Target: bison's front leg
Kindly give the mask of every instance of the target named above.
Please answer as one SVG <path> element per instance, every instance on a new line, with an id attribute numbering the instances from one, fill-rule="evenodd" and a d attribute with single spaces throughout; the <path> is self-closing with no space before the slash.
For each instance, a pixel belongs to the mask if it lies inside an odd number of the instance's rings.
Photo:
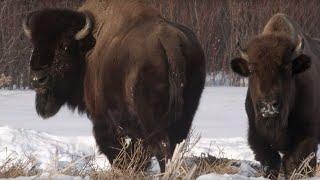
<path id="1" fill-rule="evenodd" d="M 99 122 L 95 122 L 93 125 L 93 130 L 96 142 L 99 148 L 100 152 L 101 152 L 106 155 L 110 163 L 111 165 L 117 156 L 122 147 L 120 142 L 115 135 L 116 134 L 112 128 L 108 127 L 106 123 L 103 121 Z"/>
<path id="2" fill-rule="evenodd" d="M 160 169 L 161 172 L 165 172 L 165 168 L 167 160 L 172 157 L 172 155 L 170 147 L 170 142 L 168 136 L 161 134 L 160 135 L 156 135 L 151 138 L 147 141 L 145 143 L 145 147 L 151 150 L 153 156 L 154 155 L 155 155 L 159 163 Z"/>
<path id="3" fill-rule="evenodd" d="M 297 175 L 309 176 L 313 176 L 316 169 L 316 159 L 317 145 L 317 141 L 315 138 L 309 137 L 305 138 L 298 142 L 296 146 L 283 157 L 283 163 L 285 174 L 286 179 L 290 179 L 292 175 L 295 170 L 296 170 Z M 300 177 L 295 177 L 298 178 Z"/>
<path id="4" fill-rule="evenodd" d="M 272 149 L 270 145 L 251 128 L 253 127 L 249 127 L 249 144 L 255 155 L 255 159 L 260 162 L 263 168 L 264 172 L 264 176 L 271 179 L 277 179 L 278 177 L 279 172 L 281 164 L 281 158 L 278 152 Z"/>
<path id="5" fill-rule="evenodd" d="M 168 160 L 168 159 L 172 157 L 171 149 L 170 144 L 169 138 L 166 136 L 159 141 L 158 146 L 157 154 L 157 158 L 159 162 L 161 172 L 163 172 L 165 171 L 165 167 Z"/>
<path id="6" fill-rule="evenodd" d="M 278 152 L 265 145 L 259 144 L 261 145 L 256 144 L 254 150 L 255 155 L 255 159 L 260 162 L 263 168 L 264 172 L 264 177 L 266 177 L 272 179 L 277 179 L 278 177 L 281 164 L 281 158 Z"/>

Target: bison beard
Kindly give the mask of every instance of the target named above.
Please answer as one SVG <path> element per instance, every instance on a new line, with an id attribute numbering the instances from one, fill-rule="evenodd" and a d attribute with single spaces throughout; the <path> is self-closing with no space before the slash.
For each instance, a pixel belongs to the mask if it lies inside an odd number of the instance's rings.
<path id="1" fill-rule="evenodd" d="M 288 114 L 289 110 L 287 104 L 289 104 L 289 102 L 286 103 L 286 105 L 283 106 L 280 111 L 280 116 L 275 117 L 265 118 L 262 117 L 256 113 L 255 114 L 256 118 L 255 123 L 256 128 L 259 129 L 260 133 L 267 139 L 271 142 L 276 140 L 282 135 L 278 133 L 280 132 L 284 132 L 288 126 Z"/>
<path id="2" fill-rule="evenodd" d="M 36 94 L 36 98 L 35 102 L 36 104 L 36 110 L 39 115 L 44 118 L 48 118 L 53 116 L 58 112 L 62 105 L 63 105 L 64 101 L 58 98 L 54 97 L 54 95 L 47 90 L 44 91 L 46 92 L 39 92 Z"/>

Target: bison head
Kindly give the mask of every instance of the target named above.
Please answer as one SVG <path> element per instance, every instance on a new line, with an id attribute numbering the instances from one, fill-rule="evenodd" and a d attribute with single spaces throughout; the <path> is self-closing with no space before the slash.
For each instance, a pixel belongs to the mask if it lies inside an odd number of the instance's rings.
<path id="1" fill-rule="evenodd" d="M 231 67 L 233 71 L 242 76 L 249 77 L 249 91 L 255 113 L 256 119 L 265 122 L 271 122 L 267 120 L 273 120 L 273 122 L 285 123 L 284 127 L 287 123 L 286 119 L 287 119 L 291 108 L 294 102 L 295 87 L 294 80 L 297 75 L 305 71 L 310 67 L 311 63 L 310 57 L 304 54 L 303 53 L 304 41 L 300 36 L 294 40 L 285 35 L 277 34 L 269 34 L 258 36 L 248 43 L 247 49 L 240 49 L 241 57 L 236 58 L 231 61 Z"/>
<path id="2" fill-rule="evenodd" d="M 84 72 L 84 58 L 86 53 L 94 46 L 95 40 L 92 35 L 93 21 L 90 15 L 84 11 L 83 13 L 68 10 L 50 9 L 44 9 L 46 10 L 37 11 L 30 14 L 23 20 L 23 27 L 25 34 L 30 40 L 33 46 L 32 54 L 30 60 L 30 68 L 31 86 L 36 90 L 36 109 L 38 114 L 44 118 L 47 118 L 55 115 L 63 104 L 68 103 L 71 105 L 75 95 L 79 93 L 83 89 L 78 89 L 81 85 Z"/>

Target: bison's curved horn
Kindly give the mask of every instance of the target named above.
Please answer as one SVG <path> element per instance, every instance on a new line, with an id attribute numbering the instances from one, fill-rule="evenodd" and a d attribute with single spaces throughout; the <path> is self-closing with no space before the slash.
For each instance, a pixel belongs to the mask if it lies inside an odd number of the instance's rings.
<path id="1" fill-rule="evenodd" d="M 285 15 L 283 15 L 283 19 L 288 27 L 289 28 L 289 32 L 291 36 L 291 39 L 294 41 L 296 41 L 297 35 L 297 33 L 292 23 L 289 18 Z"/>
<path id="2" fill-rule="evenodd" d="M 295 49 L 296 54 L 302 54 L 303 53 L 304 45 L 304 40 L 299 34 L 298 36 L 298 41 L 297 45 Z"/>
<path id="3" fill-rule="evenodd" d="M 240 42 L 238 39 L 237 46 L 237 47 L 240 53 L 241 57 L 242 58 L 248 61 L 249 58 L 248 57 L 246 50 L 243 49 L 240 44 Z"/>
<path id="4" fill-rule="evenodd" d="M 27 38 L 32 39 L 32 32 L 28 24 L 29 17 L 27 17 L 23 19 L 23 23 L 22 24 L 24 32 L 24 34 L 25 34 Z"/>
<path id="5" fill-rule="evenodd" d="M 76 40 L 80 40 L 84 38 L 91 32 L 92 26 L 92 21 L 90 17 L 87 13 L 84 13 L 86 21 L 85 25 L 80 31 L 75 34 L 75 38 Z"/>

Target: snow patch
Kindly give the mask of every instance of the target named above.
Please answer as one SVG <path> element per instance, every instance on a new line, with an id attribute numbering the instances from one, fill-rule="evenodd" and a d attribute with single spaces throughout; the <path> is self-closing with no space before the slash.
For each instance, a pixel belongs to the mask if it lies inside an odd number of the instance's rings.
<path id="1" fill-rule="evenodd" d="M 27 160 L 27 158 L 31 158 L 35 160 L 38 165 L 38 168 L 45 170 L 53 169 L 58 168 L 63 168 L 69 164 L 73 162 L 78 161 L 87 157 L 91 156 L 94 157 L 97 164 L 103 168 L 109 165 L 108 161 L 103 155 L 99 155 L 96 148 L 94 138 L 90 136 L 66 137 L 57 136 L 46 134 L 48 133 L 33 131 L 35 130 L 17 129 L 12 129 L 8 127 L 0 127 L 0 164 L 3 164 L 8 157 L 15 157 L 16 159 Z"/>
<path id="2" fill-rule="evenodd" d="M 99 155 L 93 136 L 85 136 L 67 137 L 51 135 L 47 133 L 34 131 L 35 130 L 17 129 L 12 129 L 8 127 L 0 127 L 0 163 L 5 161 L 10 156 L 21 158 L 31 157 L 36 159 L 40 169 L 48 169 L 52 168 L 52 162 L 58 163 L 62 168 L 67 165 L 84 157 L 93 156 L 100 167 L 108 167 L 109 165 L 107 158 L 103 155 Z M 206 138 L 202 138 L 192 150 L 190 154 L 193 155 L 199 156 L 204 153 L 217 157 L 221 157 L 242 160 L 248 160 L 253 161 L 254 159 L 252 152 L 248 146 L 245 139 L 241 138 L 212 139 Z"/>

